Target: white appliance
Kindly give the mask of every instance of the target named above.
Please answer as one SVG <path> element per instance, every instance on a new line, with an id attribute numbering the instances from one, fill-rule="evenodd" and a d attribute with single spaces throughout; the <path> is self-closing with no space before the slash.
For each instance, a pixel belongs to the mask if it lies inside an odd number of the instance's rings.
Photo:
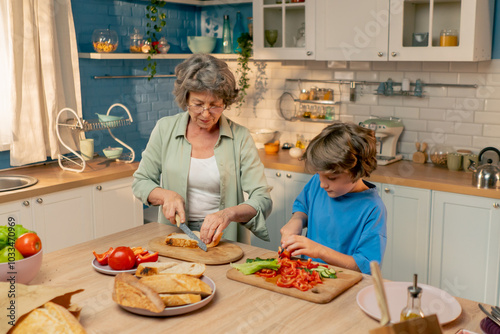
<path id="1" fill-rule="evenodd" d="M 391 117 L 384 117 L 372 116 L 371 118 L 364 121 L 359 124 L 360 126 L 374 130 L 377 141 L 377 161 L 378 165 L 386 165 L 401 160 L 403 155 L 399 154 L 396 154 L 397 144 L 399 138 L 404 128 L 400 118 L 389 116 Z"/>

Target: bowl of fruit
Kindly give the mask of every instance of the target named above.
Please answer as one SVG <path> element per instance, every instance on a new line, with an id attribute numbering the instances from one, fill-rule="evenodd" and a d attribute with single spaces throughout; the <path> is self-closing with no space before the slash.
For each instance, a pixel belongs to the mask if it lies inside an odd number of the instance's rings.
<path id="1" fill-rule="evenodd" d="M 39 272 L 42 262 L 43 254 L 41 241 L 36 233 L 25 228 L 21 225 L 12 224 L 12 226 L 0 226 L 0 281 L 6 282 L 27 284 L 33 280 Z"/>

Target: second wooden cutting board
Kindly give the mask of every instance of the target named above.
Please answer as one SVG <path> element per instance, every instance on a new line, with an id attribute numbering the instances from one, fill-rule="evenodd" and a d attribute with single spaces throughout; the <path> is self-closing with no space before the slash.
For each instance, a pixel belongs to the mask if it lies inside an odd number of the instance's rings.
<path id="1" fill-rule="evenodd" d="M 209 265 L 214 265 L 225 264 L 239 260 L 243 255 L 243 251 L 239 246 L 228 241 L 223 240 L 215 247 L 208 248 L 208 252 L 205 252 L 199 248 L 176 247 L 167 245 L 165 242 L 166 236 L 157 237 L 149 241 L 148 245 L 148 249 L 154 251 L 158 251 L 160 255 L 186 261 L 202 263 Z"/>
<path id="2" fill-rule="evenodd" d="M 308 301 L 322 304 L 327 303 L 362 280 L 362 274 L 357 272 L 346 269 L 333 266 L 328 267 L 335 269 L 337 273 L 337 279 L 324 279 L 322 284 L 318 284 L 315 288 L 307 291 L 301 291 L 295 288 L 285 288 L 277 286 L 276 284 L 256 275 L 245 275 L 233 268 L 227 271 L 226 276 L 231 279 L 244 283 L 269 290 Z M 276 253 L 267 253 L 259 257 L 264 258 L 276 257 Z"/>

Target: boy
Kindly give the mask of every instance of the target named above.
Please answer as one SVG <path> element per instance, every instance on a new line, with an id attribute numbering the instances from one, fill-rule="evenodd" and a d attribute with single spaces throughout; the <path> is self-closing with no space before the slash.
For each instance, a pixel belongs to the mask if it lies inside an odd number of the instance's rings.
<path id="1" fill-rule="evenodd" d="M 373 131 L 354 124 L 336 123 L 327 127 L 310 142 L 303 156 L 308 171 L 317 172 L 307 184 L 294 202 L 292 219 L 280 230 L 282 247 L 289 250 L 292 256 L 304 255 L 317 261 L 370 274 L 370 262 L 374 260 L 381 263 L 386 245 L 386 209 L 374 185 L 361 179 L 368 176 L 376 167 L 376 140 Z M 307 227 L 307 236 L 301 236 L 302 229 Z"/>

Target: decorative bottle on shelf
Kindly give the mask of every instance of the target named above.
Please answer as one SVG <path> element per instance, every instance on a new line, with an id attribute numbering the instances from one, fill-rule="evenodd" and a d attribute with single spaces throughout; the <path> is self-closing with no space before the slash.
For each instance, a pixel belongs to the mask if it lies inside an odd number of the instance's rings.
<path id="1" fill-rule="evenodd" d="M 236 53 L 241 50 L 238 43 L 238 38 L 245 32 L 244 29 L 242 21 L 241 12 L 238 11 L 236 14 L 236 19 L 234 27 L 232 37 L 233 35 L 233 52 Z"/>
<path id="2" fill-rule="evenodd" d="M 421 308 L 421 303 L 422 289 L 417 286 L 417 274 L 414 274 L 413 285 L 408 287 L 408 293 L 407 306 L 401 311 L 400 321 L 408 320 L 414 318 L 423 318 L 424 316 L 423 312 Z"/>
<path id="3" fill-rule="evenodd" d="M 229 54 L 234 52 L 232 52 L 231 31 L 230 26 L 229 15 L 224 15 L 223 32 L 223 53 L 225 54 Z"/>

